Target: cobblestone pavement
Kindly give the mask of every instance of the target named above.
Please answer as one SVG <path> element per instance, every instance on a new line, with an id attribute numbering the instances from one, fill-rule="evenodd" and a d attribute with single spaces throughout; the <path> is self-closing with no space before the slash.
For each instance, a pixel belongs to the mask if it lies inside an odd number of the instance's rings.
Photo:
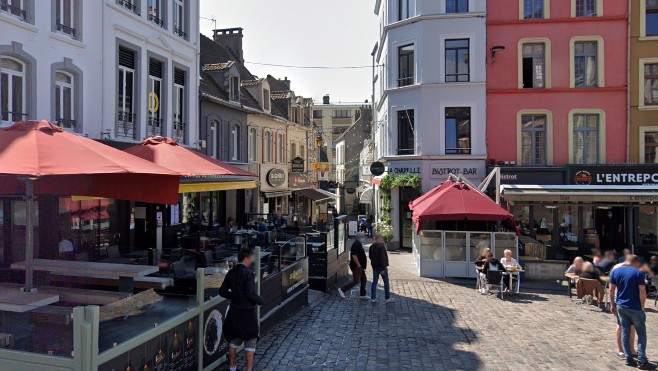
<path id="1" fill-rule="evenodd" d="M 383 292 L 378 293 L 379 302 L 375 304 L 358 300 L 358 287 L 352 291 L 347 300 L 341 300 L 335 291 L 328 294 L 311 292 L 311 305 L 279 325 L 259 340 L 256 370 L 399 370 L 403 369 L 422 370 L 521 370 L 540 369 L 563 370 L 630 370 L 616 356 L 614 333 L 616 323 L 614 317 L 595 308 L 572 303 L 564 291 L 537 290 L 522 286 L 522 295 L 506 296 L 504 302 L 492 295 L 482 295 L 476 292 L 473 281 L 458 283 L 420 278 L 414 274 L 413 256 L 405 252 L 392 252 L 391 284 L 396 302 L 388 305 L 383 302 Z M 648 357 L 658 357 L 658 314 L 652 300 L 647 303 Z M 240 366 L 244 366 L 240 353 Z"/>

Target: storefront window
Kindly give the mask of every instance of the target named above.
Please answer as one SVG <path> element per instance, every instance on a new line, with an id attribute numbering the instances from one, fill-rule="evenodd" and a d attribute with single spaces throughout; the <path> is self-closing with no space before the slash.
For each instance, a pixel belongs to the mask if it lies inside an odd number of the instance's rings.
<path id="1" fill-rule="evenodd" d="M 567 206 L 563 206 L 559 208 L 560 232 L 560 238 L 563 242 L 567 244 L 572 243 L 578 243 L 578 232 L 581 225 L 580 221 L 578 217 L 578 207 Z"/>
<path id="2" fill-rule="evenodd" d="M 639 224 L 640 244 L 643 245 L 654 245 L 654 246 L 658 244 L 657 238 L 658 232 L 658 219 L 657 208 L 652 206 L 641 206 L 639 209 Z"/>
<path id="3" fill-rule="evenodd" d="M 536 230 L 536 236 L 548 236 L 552 235 L 554 227 L 553 220 L 553 216 L 554 208 L 549 208 L 542 206 L 535 206 L 533 212 L 533 222 L 535 226 Z"/>
<path id="4" fill-rule="evenodd" d="M 59 217 L 58 252 L 60 258 L 83 260 L 89 260 L 96 252 L 93 248 L 118 245 L 120 237 L 117 206 L 115 200 L 108 199 L 76 201 L 69 197 L 59 197 Z"/>
<path id="5" fill-rule="evenodd" d="M 198 197 L 198 193 L 183 193 L 182 212 L 182 224 L 189 224 L 197 221 L 199 213 Z"/>
<path id="6" fill-rule="evenodd" d="M 514 205 L 511 211 L 515 218 L 516 224 L 520 231 L 522 235 L 527 236 L 531 236 L 533 231 L 533 224 L 530 219 L 530 206 L 526 205 Z"/>

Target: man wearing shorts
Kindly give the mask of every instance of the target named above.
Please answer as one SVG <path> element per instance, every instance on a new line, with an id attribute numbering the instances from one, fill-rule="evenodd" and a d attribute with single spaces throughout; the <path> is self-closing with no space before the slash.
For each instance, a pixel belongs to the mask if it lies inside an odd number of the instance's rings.
<path id="1" fill-rule="evenodd" d="M 255 280 L 255 275 L 250 268 L 253 264 L 254 252 L 249 248 L 243 248 L 238 255 L 239 263 L 228 272 L 219 290 L 220 296 L 232 300 L 223 326 L 224 336 L 229 342 L 229 353 L 230 371 L 236 371 L 236 351 L 244 342 L 246 355 L 247 371 L 252 371 L 257 340 L 259 336 L 259 324 L 256 311 L 256 305 L 263 305 L 263 299 L 256 293 Z"/>

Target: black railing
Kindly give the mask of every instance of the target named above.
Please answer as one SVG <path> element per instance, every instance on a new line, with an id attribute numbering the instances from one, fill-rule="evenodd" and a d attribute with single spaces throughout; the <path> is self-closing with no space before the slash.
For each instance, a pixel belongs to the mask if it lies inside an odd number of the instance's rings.
<path id="1" fill-rule="evenodd" d="M 163 20 L 156 16 L 152 14 L 149 14 L 148 17 L 149 20 L 155 23 L 161 27 L 164 27 L 164 20 Z"/>
<path id="2" fill-rule="evenodd" d="M 59 118 L 56 122 L 56 125 L 63 128 L 67 129 L 71 129 L 75 130 L 77 121 L 72 119 Z"/>
<path id="3" fill-rule="evenodd" d="M 136 13 L 137 13 L 137 8 L 135 4 L 130 0 L 116 0 L 116 3 Z"/>
<path id="4" fill-rule="evenodd" d="M 182 122 L 177 121 L 173 121 L 173 136 L 175 141 L 181 143 L 186 143 L 186 134 L 185 136 L 186 128 L 186 124 Z"/>
<path id="5" fill-rule="evenodd" d="M 76 29 L 57 22 L 56 27 L 57 25 L 57 30 L 67 34 L 73 37 L 74 38 L 76 38 Z"/>
<path id="6" fill-rule="evenodd" d="M 149 117 L 147 127 L 147 135 L 151 137 L 154 136 L 161 136 L 162 134 L 162 119 L 153 117 Z"/>
<path id="7" fill-rule="evenodd" d="M 0 111 L 0 117 L 1 121 L 6 122 L 14 122 L 23 121 L 28 115 L 27 113 L 23 113 L 8 111 Z"/>
<path id="8" fill-rule="evenodd" d="M 135 124 L 136 114 L 122 111 L 118 111 L 117 120 L 117 131 L 115 136 L 125 138 L 135 139 Z"/>
<path id="9" fill-rule="evenodd" d="M 173 31 L 174 33 L 183 38 L 186 38 L 186 34 L 184 30 L 180 28 L 174 28 Z"/>
<path id="10" fill-rule="evenodd" d="M 27 11 L 17 6 L 9 4 L 9 0 L 0 0 L 0 10 L 11 14 L 21 18 L 24 22 L 27 18 Z"/>

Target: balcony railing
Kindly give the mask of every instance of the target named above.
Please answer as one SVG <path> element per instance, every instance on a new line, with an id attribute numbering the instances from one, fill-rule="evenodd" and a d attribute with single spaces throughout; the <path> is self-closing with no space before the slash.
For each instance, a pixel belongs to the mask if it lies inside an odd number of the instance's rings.
<path id="1" fill-rule="evenodd" d="M 136 114 L 122 111 L 118 111 L 117 121 L 117 129 L 116 133 L 117 137 L 124 138 L 135 139 L 135 124 Z"/>
<path id="2" fill-rule="evenodd" d="M 117 4 L 126 8 L 134 12 L 135 13 L 137 13 L 137 8 L 135 4 L 134 4 L 132 0 L 116 0 L 116 2 Z"/>
<path id="3" fill-rule="evenodd" d="M 161 19 L 154 14 L 148 14 L 148 19 L 161 27 L 164 27 L 164 20 Z"/>
<path id="4" fill-rule="evenodd" d="M 173 31 L 174 33 L 183 38 L 186 38 L 186 34 L 184 30 L 180 28 L 174 28 Z"/>
<path id="5" fill-rule="evenodd" d="M 147 124 L 147 135 L 150 137 L 158 136 L 162 136 L 162 119 L 153 117 L 149 117 Z"/>
<path id="6" fill-rule="evenodd" d="M 173 139 L 177 142 L 182 143 L 186 143 L 187 138 L 186 137 L 186 123 L 181 122 L 177 121 L 173 121 Z"/>
<path id="7" fill-rule="evenodd" d="M 0 11 L 6 12 L 18 17 L 22 20 L 25 21 L 27 18 L 27 11 L 18 6 L 13 5 L 9 3 L 9 0 L 0 0 Z"/>
<path id="8" fill-rule="evenodd" d="M 75 130 L 76 128 L 77 121 L 72 119 L 59 118 L 56 122 L 56 125 L 62 128 L 67 129 Z"/>
<path id="9" fill-rule="evenodd" d="M 57 30 L 69 35 L 73 38 L 75 39 L 76 37 L 76 29 L 65 25 L 60 23 L 61 22 L 57 22 L 56 27 L 57 25 Z"/>
<path id="10" fill-rule="evenodd" d="M 28 115 L 27 113 L 23 113 L 8 111 L 0 111 L 0 118 L 3 124 L 5 124 L 22 121 L 26 119 Z"/>

